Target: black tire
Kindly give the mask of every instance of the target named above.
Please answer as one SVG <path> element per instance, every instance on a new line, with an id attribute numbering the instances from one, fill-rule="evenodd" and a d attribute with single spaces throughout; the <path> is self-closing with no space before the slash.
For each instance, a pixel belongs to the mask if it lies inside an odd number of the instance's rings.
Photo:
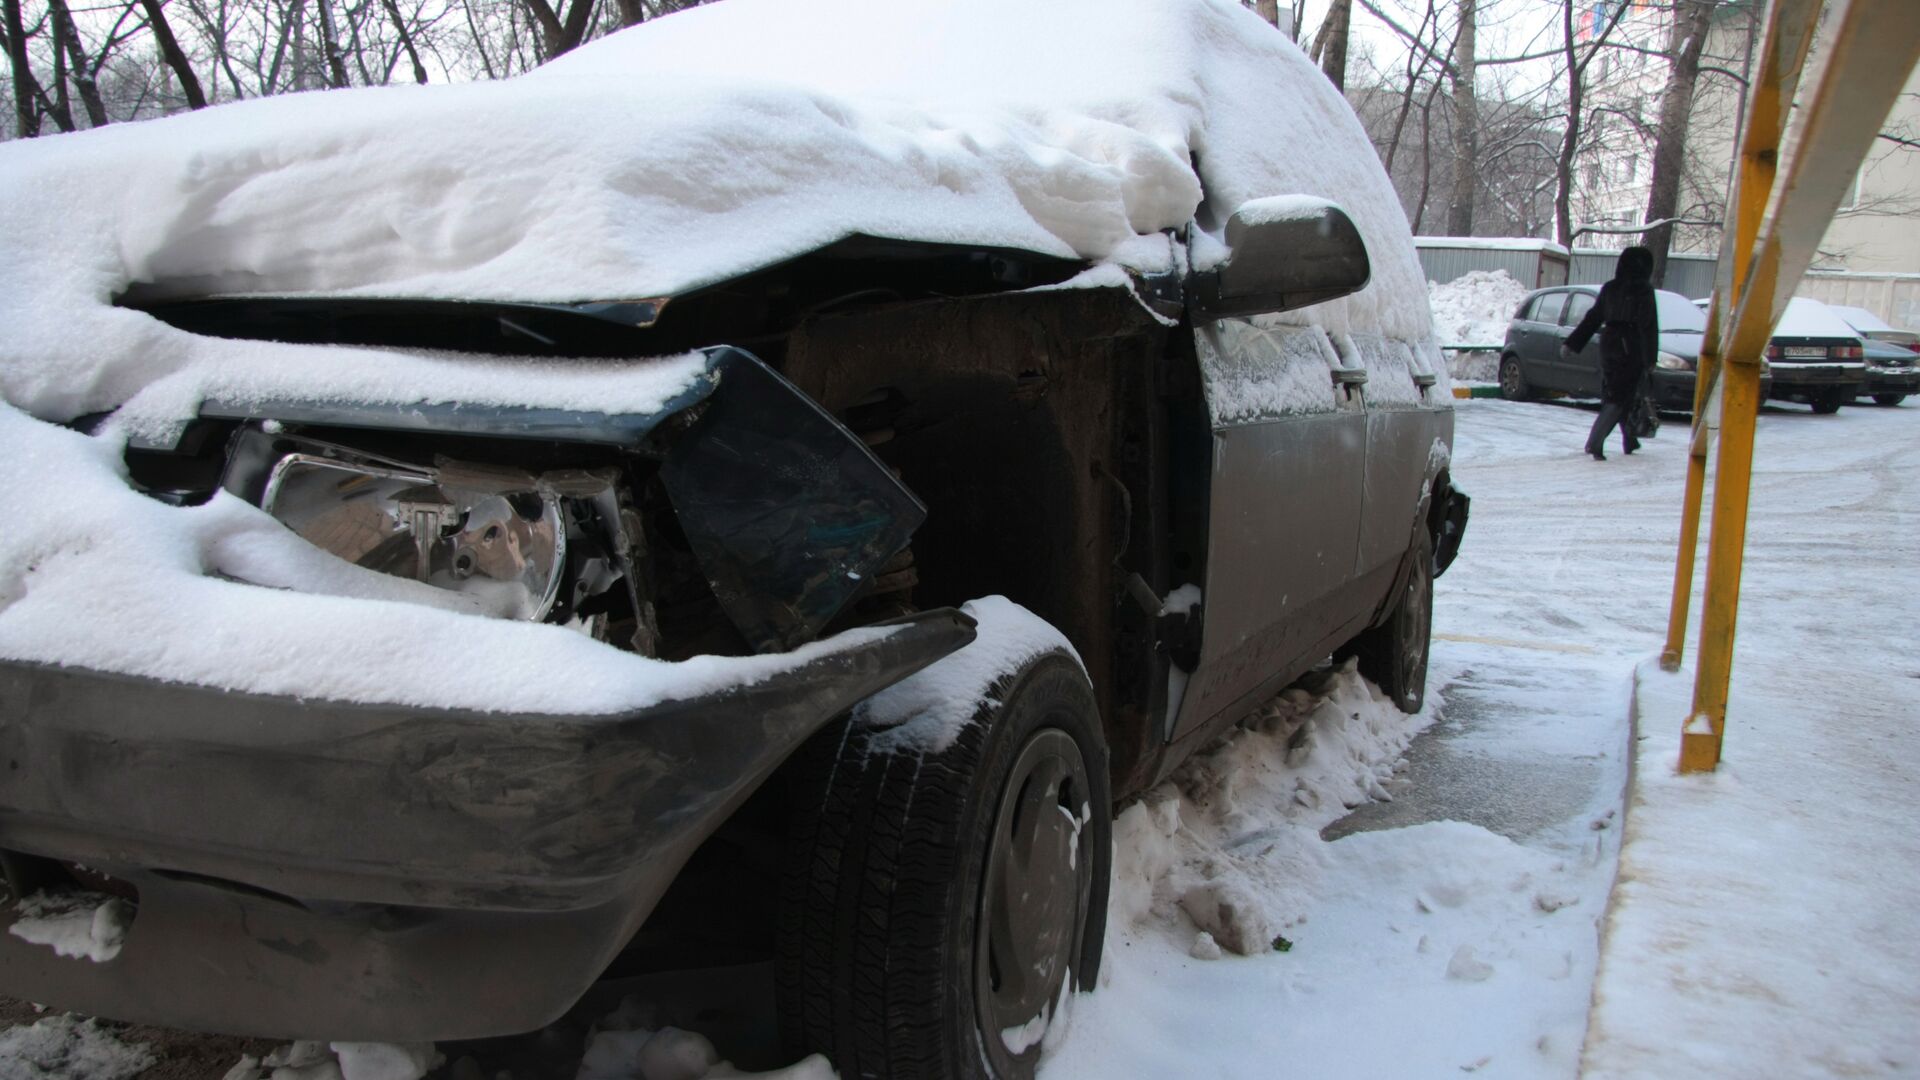
<path id="1" fill-rule="evenodd" d="M 1878 406 L 1892 407 L 1900 405 L 1908 395 L 1904 394 L 1875 394 L 1871 396 Z"/>
<path id="2" fill-rule="evenodd" d="M 1360 673 L 1375 683 L 1404 713 L 1415 714 L 1422 708 L 1430 653 L 1432 602 L 1432 539 L 1422 530 L 1412 557 L 1413 565 L 1390 614 L 1383 623 L 1360 634 L 1352 644 Z"/>
<path id="3" fill-rule="evenodd" d="M 1069 972 L 1081 990 L 1095 985 L 1104 935 L 1111 856 L 1111 806 L 1107 753 L 1093 692 L 1077 660 L 1054 651 L 999 679 L 974 719 L 945 750 L 931 754 L 876 745 L 871 734 L 837 722 L 810 742 L 796 783 L 780 920 L 779 986 L 783 1032 L 794 1053 L 825 1052 L 842 1077 L 1008 1079 L 1033 1077 L 1040 1053 L 1038 1042 L 1016 1054 L 1001 1033 L 1057 1004 Z M 1023 896 L 1042 895 L 1042 901 L 1009 905 L 1006 893 L 1017 879 Z M 1014 850 L 1025 851 L 1025 871 L 1009 859 Z M 1039 972 L 1015 985 L 1013 973 Z"/>
<path id="4" fill-rule="evenodd" d="M 1509 353 L 1502 358 L 1499 370 L 1499 386 L 1502 398 L 1512 401 L 1531 401 L 1532 393 L 1517 355 Z"/>
<path id="5" fill-rule="evenodd" d="M 1840 400 L 1830 397 L 1817 398 L 1810 402 L 1810 406 L 1813 412 L 1818 415 L 1829 415 L 1837 413 L 1843 404 Z"/>

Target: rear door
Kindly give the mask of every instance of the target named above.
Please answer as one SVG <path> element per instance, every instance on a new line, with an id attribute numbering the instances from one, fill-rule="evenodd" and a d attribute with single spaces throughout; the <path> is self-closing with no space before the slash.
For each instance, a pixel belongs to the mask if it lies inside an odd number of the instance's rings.
<path id="1" fill-rule="evenodd" d="M 1181 701 L 1170 736 L 1177 738 L 1241 703 L 1319 639 L 1352 605 L 1366 468 L 1367 422 L 1364 367 L 1341 357 L 1324 330 L 1280 325 L 1265 317 L 1219 320 L 1196 330 L 1196 350 L 1212 428 L 1211 498 L 1200 660 Z"/>
<path id="2" fill-rule="evenodd" d="M 1596 294 L 1581 291 L 1570 292 L 1556 332 L 1556 346 L 1554 350 L 1554 364 L 1557 374 L 1556 388 L 1576 395 L 1598 397 L 1601 392 L 1601 361 L 1600 336 L 1596 333 L 1579 353 L 1563 357 L 1560 348 L 1597 301 Z"/>
<path id="3" fill-rule="evenodd" d="M 1526 335 L 1524 348 L 1519 351 L 1523 372 L 1529 384 L 1542 389 L 1560 389 L 1564 374 L 1557 365 L 1556 359 L 1561 338 L 1559 323 L 1567 301 L 1567 294 L 1563 291 L 1553 291 L 1536 296 L 1526 313 L 1525 325 Z"/>

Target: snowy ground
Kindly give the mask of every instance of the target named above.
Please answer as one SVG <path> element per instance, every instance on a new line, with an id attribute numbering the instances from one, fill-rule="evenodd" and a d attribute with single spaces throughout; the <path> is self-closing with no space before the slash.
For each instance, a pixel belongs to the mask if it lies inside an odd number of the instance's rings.
<path id="1" fill-rule="evenodd" d="M 1644 665 L 1662 639 L 1684 457 L 1678 424 L 1633 456 L 1593 462 L 1580 452 L 1590 407 L 1462 401 L 1455 477 L 1476 499 L 1464 555 L 1436 588 L 1436 640 L 1428 714 L 1408 721 L 1350 677 L 1291 694 L 1119 821 L 1114 914 L 1100 993 L 1077 998 L 1043 1068 L 1044 1077 L 1575 1077 L 1589 1077 L 1911 1075 L 1920 1069 L 1920 999 L 1910 979 L 1920 960 L 1920 911 L 1909 901 L 1920 873 L 1916 632 L 1920 611 L 1905 575 L 1920 553 L 1920 483 L 1905 465 L 1920 458 L 1920 409 L 1768 410 L 1763 417 L 1727 766 L 1712 779 L 1671 775 L 1686 684 Z M 136 1076 L 140 1051 L 117 1051 L 112 1032 L 62 1019 L 0 1033 L 0 1074 L 39 1078 Z M 668 1035 L 641 1070 L 647 1035 L 603 1039 L 589 1076 L 723 1076 L 702 1042 Z M 1635 669 L 1641 678 L 1637 789 L 1603 961 L 1596 929 L 1613 876 Z M 605 1026 L 651 1031 L 659 1022 L 642 1003 Z M 1214 958 L 1209 938 L 1256 954 Z M 733 1055 L 727 1029 L 708 1027 L 722 1054 Z M 789 1076 L 825 1077 L 817 1063 L 800 1063 Z M 1385 790 L 1395 801 L 1345 809 Z"/>

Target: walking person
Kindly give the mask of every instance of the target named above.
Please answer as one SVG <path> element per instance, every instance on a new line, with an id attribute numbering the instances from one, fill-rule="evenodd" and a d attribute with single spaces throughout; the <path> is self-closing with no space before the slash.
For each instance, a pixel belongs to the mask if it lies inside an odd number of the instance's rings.
<path id="1" fill-rule="evenodd" d="M 1642 379 L 1657 354 L 1659 335 L 1656 299 L 1651 283 L 1653 259 L 1649 248 L 1631 245 L 1620 254 L 1613 279 L 1602 285 L 1596 302 L 1562 346 L 1571 353 L 1578 353 L 1598 332 L 1602 359 L 1602 407 L 1594 422 L 1585 447 L 1595 460 L 1605 460 L 1604 442 L 1617 424 L 1621 429 L 1624 453 L 1632 454 L 1640 443 L 1625 419 L 1641 390 Z"/>

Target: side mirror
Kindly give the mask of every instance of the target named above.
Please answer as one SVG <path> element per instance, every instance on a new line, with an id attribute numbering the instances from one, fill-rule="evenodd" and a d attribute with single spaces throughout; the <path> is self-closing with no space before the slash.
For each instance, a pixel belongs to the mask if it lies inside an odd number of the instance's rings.
<path id="1" fill-rule="evenodd" d="M 1197 319 L 1287 311 L 1348 295 L 1364 287 L 1370 279 L 1370 261 L 1360 232 L 1346 212 L 1332 201 L 1304 195 L 1284 195 L 1252 200 L 1241 205 L 1229 219 L 1224 233 L 1229 252 L 1226 262 L 1192 277 L 1188 301 Z"/>

